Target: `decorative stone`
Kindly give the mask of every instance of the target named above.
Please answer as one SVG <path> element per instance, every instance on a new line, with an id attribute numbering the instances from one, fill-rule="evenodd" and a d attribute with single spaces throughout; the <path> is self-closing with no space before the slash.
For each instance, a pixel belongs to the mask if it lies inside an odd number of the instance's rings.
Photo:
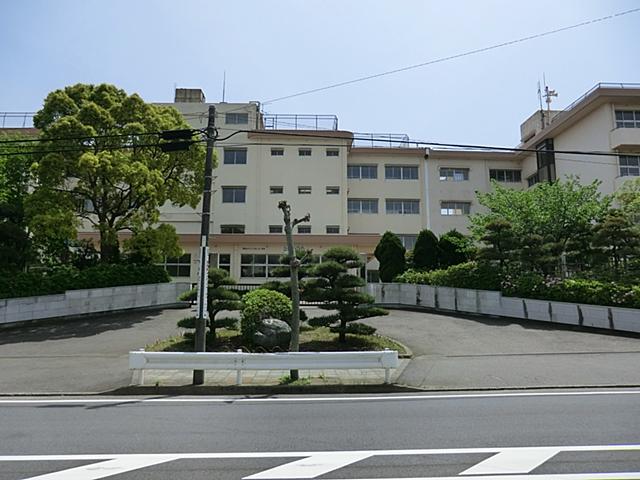
<path id="1" fill-rule="evenodd" d="M 285 322 L 278 319 L 269 318 L 261 321 L 253 337 L 254 344 L 270 349 L 270 348 L 279 347 L 285 349 L 288 347 L 291 335 L 291 327 Z"/>

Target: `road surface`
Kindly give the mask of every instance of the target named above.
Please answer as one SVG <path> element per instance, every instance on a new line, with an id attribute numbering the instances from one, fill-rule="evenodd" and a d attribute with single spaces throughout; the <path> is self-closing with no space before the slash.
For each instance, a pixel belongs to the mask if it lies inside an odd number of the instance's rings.
<path id="1" fill-rule="evenodd" d="M 503 479 L 554 478 L 566 480 L 640 478 L 640 389 L 609 391 L 529 392 L 461 394 L 238 398 L 205 397 L 121 398 L 0 398 L 0 480 L 36 479 L 40 480 L 121 479 L 283 479 L 458 478 Z"/>

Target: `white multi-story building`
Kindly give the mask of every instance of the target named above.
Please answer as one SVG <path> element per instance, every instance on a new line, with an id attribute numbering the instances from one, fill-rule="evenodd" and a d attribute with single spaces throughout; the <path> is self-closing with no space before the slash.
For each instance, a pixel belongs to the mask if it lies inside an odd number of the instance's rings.
<path id="1" fill-rule="evenodd" d="M 439 235 L 454 228 L 465 233 L 468 225 L 468 215 L 479 210 L 475 192 L 490 190 L 492 179 L 514 188 L 526 188 L 538 182 L 577 174 L 584 183 L 599 179 L 603 193 L 611 194 L 629 177 L 640 175 L 640 85 L 599 84 L 562 111 L 537 112 L 521 125 L 522 140 L 517 152 L 470 149 L 428 149 L 412 145 L 406 135 L 364 134 L 340 130 L 336 117 L 328 115 L 265 115 L 257 102 L 216 104 L 216 123 L 221 139 L 216 144 L 218 166 L 215 172 L 210 245 L 213 265 L 228 269 L 241 283 L 257 283 L 265 280 L 285 248 L 281 213 L 276 206 L 283 198 L 291 204 L 294 217 L 311 213 L 311 221 L 297 226 L 295 243 L 319 253 L 334 245 L 352 245 L 366 260 L 370 278 L 374 279 L 378 264 L 372 254 L 382 233 L 389 230 L 399 235 L 407 248 L 411 248 L 419 231 L 427 227 Z M 167 269 L 177 278 L 195 281 L 198 269 L 198 249 L 200 226 L 200 207 L 194 209 L 164 205 L 160 221 L 174 224 L 186 254 L 181 259 L 167 259 Z M 177 108 L 194 128 L 206 128 L 208 105 L 199 89 L 177 89 L 174 103 L 168 104 Z M 606 152 L 608 156 L 583 155 L 579 151 Z"/>

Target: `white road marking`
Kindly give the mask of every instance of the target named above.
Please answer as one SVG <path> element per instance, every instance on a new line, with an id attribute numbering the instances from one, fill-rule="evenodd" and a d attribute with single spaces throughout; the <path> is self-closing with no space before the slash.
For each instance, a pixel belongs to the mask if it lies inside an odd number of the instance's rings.
<path id="1" fill-rule="evenodd" d="M 0 405 L 59 404 L 141 404 L 203 403 L 216 404 L 269 403 L 340 402 L 389 401 L 412 400 L 438 400 L 461 399 L 490 398 L 536 397 L 589 396 L 634 395 L 640 395 L 640 390 L 626 390 L 622 391 L 590 391 L 538 392 L 484 393 L 462 394 L 395 395 L 357 396 L 287 397 L 259 398 L 246 397 L 238 398 L 229 397 L 225 398 L 216 397 L 182 398 L 60 398 L 55 399 L 47 398 L 14 399 L 10 398 L 0 399 Z"/>
<path id="2" fill-rule="evenodd" d="M 171 461 L 176 459 L 176 457 L 166 456 L 157 456 L 152 458 L 146 457 L 138 457 L 134 458 L 128 457 L 120 457 L 100 462 L 37 476 L 29 478 L 25 480 L 95 480 L 163 463 Z"/>
<path id="3" fill-rule="evenodd" d="M 627 480 L 631 479 L 636 480 L 640 479 L 640 472 L 620 472 L 618 473 L 596 473 L 574 474 L 541 474 L 509 475 L 486 475 L 470 477 L 479 480 Z M 415 477 L 373 478 L 345 479 L 346 480 L 459 480 L 465 477 L 453 476 L 447 477 Z"/>
<path id="4" fill-rule="evenodd" d="M 314 478 L 341 468 L 370 457 L 367 453 L 341 452 L 334 452 L 329 454 L 319 454 L 272 468 L 268 470 L 246 477 L 242 480 L 290 479 L 307 479 Z"/>
<path id="5" fill-rule="evenodd" d="M 548 460 L 561 451 L 555 448 L 534 448 L 532 449 L 510 450 L 501 452 L 485 460 L 462 472 L 460 475 L 497 474 L 509 474 L 528 473 Z"/>

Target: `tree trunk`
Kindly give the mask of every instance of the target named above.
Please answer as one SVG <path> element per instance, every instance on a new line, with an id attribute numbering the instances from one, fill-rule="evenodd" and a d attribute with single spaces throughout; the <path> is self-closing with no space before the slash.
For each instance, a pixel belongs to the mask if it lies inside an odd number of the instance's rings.
<path id="1" fill-rule="evenodd" d="M 339 343 L 346 343 L 346 332 L 347 322 L 341 319 L 339 334 Z"/>
<path id="2" fill-rule="evenodd" d="M 102 263 L 117 263 L 119 260 L 119 244 L 116 232 L 107 226 L 100 226 L 100 259 Z"/>

